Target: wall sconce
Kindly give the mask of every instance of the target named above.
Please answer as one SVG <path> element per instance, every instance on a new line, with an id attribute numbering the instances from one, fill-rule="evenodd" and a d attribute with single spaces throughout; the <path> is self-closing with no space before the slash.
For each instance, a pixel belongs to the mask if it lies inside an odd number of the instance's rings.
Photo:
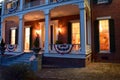
<path id="1" fill-rule="evenodd" d="M 61 28 L 58 28 L 58 33 L 61 33 Z"/>
<path id="2" fill-rule="evenodd" d="M 40 30 L 36 30 L 36 32 L 35 30 L 36 34 L 40 34 Z"/>

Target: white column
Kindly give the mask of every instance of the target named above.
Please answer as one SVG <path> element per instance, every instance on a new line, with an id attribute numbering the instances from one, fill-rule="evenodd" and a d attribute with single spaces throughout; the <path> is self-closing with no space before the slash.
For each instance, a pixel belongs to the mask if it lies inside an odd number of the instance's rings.
<path id="1" fill-rule="evenodd" d="M 20 0 L 20 11 L 23 10 L 23 0 Z"/>
<path id="2" fill-rule="evenodd" d="M 5 3 L 6 2 L 2 1 L 2 10 L 1 15 L 4 15 L 5 9 Z"/>
<path id="3" fill-rule="evenodd" d="M 82 54 L 86 54 L 86 11 L 84 7 L 84 3 L 83 2 L 80 6 L 80 30 L 81 34 L 80 32 L 81 42 L 81 52 Z"/>
<path id="4" fill-rule="evenodd" d="M 18 36 L 18 50 L 16 51 L 20 52 L 23 52 L 23 48 L 24 46 L 23 45 L 24 41 L 23 40 L 24 28 L 24 24 L 23 15 L 19 15 L 19 27 L 18 31 L 19 29 L 18 33 L 19 31 Z"/>
<path id="5" fill-rule="evenodd" d="M 49 16 L 50 18 L 49 10 L 48 9 L 44 11 L 45 17 L 45 53 L 49 53 Z"/>
<path id="6" fill-rule="evenodd" d="M 1 31 L 0 32 L 1 36 L 0 34 L 0 40 L 3 38 L 5 41 L 5 20 L 4 22 L 2 17 L 1 19 L 1 23 L 0 28 Z"/>
<path id="7" fill-rule="evenodd" d="M 45 3 L 48 4 L 49 2 L 49 0 L 45 0 Z"/>

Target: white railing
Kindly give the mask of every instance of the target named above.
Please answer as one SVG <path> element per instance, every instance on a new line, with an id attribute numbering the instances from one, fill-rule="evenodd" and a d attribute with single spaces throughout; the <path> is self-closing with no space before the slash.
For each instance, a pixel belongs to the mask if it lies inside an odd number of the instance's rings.
<path id="1" fill-rule="evenodd" d="M 45 0 L 34 0 L 36 1 L 28 2 L 24 3 L 24 8 L 29 8 L 42 5 L 45 4 Z"/>
<path id="2" fill-rule="evenodd" d="M 49 0 L 49 3 L 57 3 L 67 1 L 71 1 L 69 0 Z"/>

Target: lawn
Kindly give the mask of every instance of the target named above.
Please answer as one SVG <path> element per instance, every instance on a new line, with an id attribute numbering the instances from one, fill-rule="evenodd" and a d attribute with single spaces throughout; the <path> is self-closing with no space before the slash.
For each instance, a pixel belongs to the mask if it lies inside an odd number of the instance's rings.
<path id="1" fill-rule="evenodd" d="M 58 80 L 56 79 L 61 80 L 120 80 L 120 64 L 114 63 L 91 63 L 88 67 L 84 68 L 73 68 L 57 69 L 42 69 L 41 72 L 40 70 L 38 74 L 41 79 L 42 80 Z"/>

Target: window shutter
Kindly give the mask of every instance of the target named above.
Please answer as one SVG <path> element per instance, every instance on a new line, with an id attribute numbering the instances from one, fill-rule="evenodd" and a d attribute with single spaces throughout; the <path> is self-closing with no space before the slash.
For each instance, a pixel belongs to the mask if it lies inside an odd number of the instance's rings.
<path id="1" fill-rule="evenodd" d="M 110 37 L 110 52 L 115 52 L 115 36 L 114 33 L 115 35 L 114 30 L 114 20 L 112 19 L 109 20 L 109 25 Z"/>
<path id="2" fill-rule="evenodd" d="M 112 0 L 108 0 L 110 5 L 111 2 L 112 4 Z"/>
<path id="3" fill-rule="evenodd" d="M 32 49 L 32 27 L 30 27 L 30 49 Z"/>
<path id="4" fill-rule="evenodd" d="M 98 0 L 93 0 L 93 3 L 96 4 L 97 4 Z"/>
<path id="5" fill-rule="evenodd" d="M 97 19 L 94 23 L 94 48 L 95 52 L 99 52 L 99 21 Z"/>
<path id="6" fill-rule="evenodd" d="M 9 31 L 9 44 L 11 44 L 11 28 Z"/>
<path id="7" fill-rule="evenodd" d="M 72 26 L 71 22 L 68 22 L 68 44 L 71 44 L 72 36 Z"/>
<path id="8" fill-rule="evenodd" d="M 18 44 L 18 29 L 16 29 L 15 38 L 15 44 Z"/>

